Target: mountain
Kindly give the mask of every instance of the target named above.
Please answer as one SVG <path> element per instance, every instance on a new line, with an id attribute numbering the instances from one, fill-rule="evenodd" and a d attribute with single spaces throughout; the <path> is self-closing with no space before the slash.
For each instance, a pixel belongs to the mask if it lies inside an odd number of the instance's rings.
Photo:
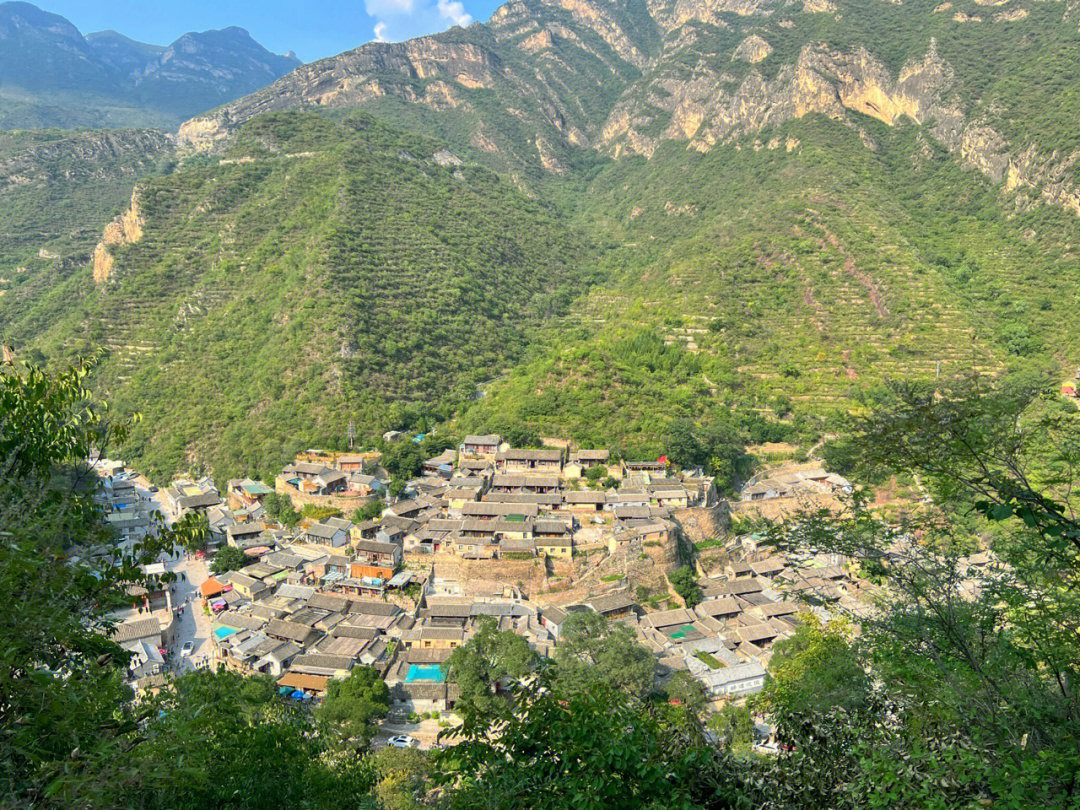
<path id="1" fill-rule="evenodd" d="M 37 297 L 86 264 L 106 222 L 126 207 L 137 179 L 168 171 L 172 167 L 174 146 L 167 134 L 152 130 L 66 131 L 64 130 L 0 132 L 0 298 L 8 318 L 17 318 Z"/>
<path id="2" fill-rule="evenodd" d="M 256 90 L 301 64 L 294 56 L 278 56 L 267 51 L 240 28 L 186 34 L 167 47 L 143 44 L 109 30 L 84 37 L 67 19 L 23 2 L 0 3 L 0 128 L 174 126 L 183 119 Z"/>
<path id="3" fill-rule="evenodd" d="M 125 211 L 108 226 L 92 263 L 26 303 L 10 336 L 21 347 L 35 333 L 33 348 L 54 357 L 82 355 L 104 345 L 111 351 L 99 369 L 99 381 L 120 407 L 145 413 L 130 448 L 160 477 L 187 463 L 225 469 L 265 468 L 304 441 L 334 441 L 343 417 L 367 426 L 409 417 L 410 407 L 430 410 L 471 395 L 477 385 L 522 357 L 532 328 L 560 313 L 588 284 L 579 260 L 589 247 L 548 207 L 531 200 L 489 170 L 466 164 L 435 141 L 394 131 L 361 114 L 334 123 L 311 113 L 262 116 L 243 127 L 225 158 L 193 162 L 168 175 L 140 182 Z"/>
<path id="4" fill-rule="evenodd" d="M 927 124 L 931 136 L 964 163 L 990 176 L 1080 212 L 1080 197 L 1070 176 L 1078 92 L 1069 78 L 1080 52 L 1075 5 L 1063 0 L 941 3 L 930 0 L 856 2 L 761 0 L 513 0 L 496 11 L 488 24 L 397 44 L 371 43 L 339 56 L 312 63 L 253 94 L 184 124 L 180 135 L 202 149 L 253 115 L 276 109 L 368 106 L 435 126 L 505 165 L 564 172 L 583 151 L 613 156 L 651 155 L 660 143 L 671 140 L 704 151 L 743 135 L 813 113 L 857 123 L 862 117 Z"/>
<path id="5" fill-rule="evenodd" d="M 1076 8 L 1057 0 L 854 2 L 843 0 L 511 0 L 486 23 L 397 44 L 376 43 L 306 66 L 180 126 L 176 170 L 138 183 L 134 206 L 104 228 L 92 259 L 44 294 L 0 299 L 0 337 L 57 359 L 107 343 L 100 384 L 123 406 L 150 414 L 129 453 L 164 474 L 191 464 L 238 472 L 273 464 L 295 445 L 339 441 L 351 421 L 363 437 L 452 417 L 452 432 L 517 426 L 644 453 L 662 450 L 673 424 L 735 418 L 757 438 L 812 438 L 886 377 L 915 378 L 966 370 L 1018 370 L 1050 380 L 1076 371 L 1080 332 L 1070 310 L 1080 283 L 1075 69 L 1080 63 Z M 296 187 L 309 166 L 320 168 L 313 198 Z M 355 160 L 378 131 L 377 168 Z"/>

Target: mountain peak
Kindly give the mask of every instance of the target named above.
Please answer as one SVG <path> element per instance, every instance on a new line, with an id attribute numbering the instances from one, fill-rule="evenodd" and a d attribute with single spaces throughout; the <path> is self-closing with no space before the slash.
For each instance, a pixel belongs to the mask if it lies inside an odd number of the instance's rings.
<path id="1" fill-rule="evenodd" d="M 294 55 L 279 56 L 262 47 L 243 26 L 230 26 L 222 29 L 185 33 L 168 47 L 137 41 L 111 29 L 83 35 L 69 20 L 25 2 L 0 2 L 0 86 L 16 91 L 11 97 L 0 97 L 0 129 L 51 126 L 109 126 L 154 123 L 173 127 L 179 120 L 257 90 L 302 64 Z"/>

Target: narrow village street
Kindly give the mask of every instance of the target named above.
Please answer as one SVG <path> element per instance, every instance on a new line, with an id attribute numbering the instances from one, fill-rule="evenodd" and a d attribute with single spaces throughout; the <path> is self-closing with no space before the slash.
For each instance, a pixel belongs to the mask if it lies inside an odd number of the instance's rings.
<path id="1" fill-rule="evenodd" d="M 179 578 L 173 584 L 173 608 L 183 607 L 183 612 L 179 617 L 175 634 L 173 667 L 176 672 L 188 672 L 201 662 L 210 662 L 213 650 L 211 640 L 211 619 L 203 610 L 199 596 L 199 587 L 209 576 L 208 563 L 193 556 L 186 558 L 182 553 L 180 560 L 165 563 L 167 570 L 176 573 Z M 190 657 L 180 657 L 180 651 L 189 640 L 194 646 Z"/>

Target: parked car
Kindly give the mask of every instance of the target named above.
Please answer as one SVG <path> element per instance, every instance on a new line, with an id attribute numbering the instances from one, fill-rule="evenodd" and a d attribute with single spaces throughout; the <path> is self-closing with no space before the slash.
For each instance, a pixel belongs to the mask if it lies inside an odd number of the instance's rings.
<path id="1" fill-rule="evenodd" d="M 392 737 L 388 741 L 388 745 L 401 748 L 411 748 L 416 747 L 420 744 L 418 740 L 409 735 L 397 735 Z"/>
<path id="2" fill-rule="evenodd" d="M 190 657 L 194 649 L 194 645 L 192 641 L 186 641 L 182 647 L 181 652 L 181 657 Z"/>

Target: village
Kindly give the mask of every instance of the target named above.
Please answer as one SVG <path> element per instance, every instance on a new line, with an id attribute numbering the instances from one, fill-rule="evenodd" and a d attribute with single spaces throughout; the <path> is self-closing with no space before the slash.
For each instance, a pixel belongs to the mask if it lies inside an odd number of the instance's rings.
<path id="1" fill-rule="evenodd" d="M 270 675 L 287 698 L 315 701 L 357 665 L 373 666 L 390 687 L 394 703 L 389 730 L 405 731 L 429 745 L 455 704 L 456 690 L 441 665 L 491 616 L 498 628 L 520 634 L 540 655 L 551 655 L 568 615 L 589 610 L 631 627 L 640 643 L 655 654 L 658 682 L 684 670 L 699 682 L 714 706 L 761 690 L 774 644 L 794 634 L 801 613 L 862 615 L 878 589 L 841 555 L 824 554 L 783 555 L 762 544 L 760 534 L 733 532 L 732 524 L 753 514 L 776 519 L 807 504 L 830 505 L 853 486 L 814 461 L 782 465 L 751 478 L 732 502 L 721 498 L 702 470 L 677 470 L 666 460 L 613 460 L 608 451 L 574 448 L 564 441 L 537 449 L 513 449 L 497 435 L 473 435 L 425 463 L 397 497 L 386 497 L 389 482 L 378 453 L 303 452 L 276 477 L 273 487 L 251 479 L 230 479 L 222 493 L 210 478 L 178 480 L 161 492 L 117 461 L 100 465 L 106 519 L 126 544 L 152 531 L 155 508 L 170 522 L 192 513 L 205 515 L 211 536 L 204 555 L 177 554 L 146 570 L 147 575 L 175 573 L 176 582 L 132 590 L 132 609 L 118 614 L 113 638 L 133 654 L 128 675 L 136 691 L 160 688 L 169 672 L 207 667 Z M 268 497 L 324 517 L 301 519 L 293 529 L 275 523 L 267 511 Z M 672 587 L 667 574 L 688 566 L 697 580 L 698 595 L 687 600 Z M 242 554 L 243 565 L 212 576 L 206 563 L 224 547 Z M 353 521 L 357 511 L 375 516 Z"/>

